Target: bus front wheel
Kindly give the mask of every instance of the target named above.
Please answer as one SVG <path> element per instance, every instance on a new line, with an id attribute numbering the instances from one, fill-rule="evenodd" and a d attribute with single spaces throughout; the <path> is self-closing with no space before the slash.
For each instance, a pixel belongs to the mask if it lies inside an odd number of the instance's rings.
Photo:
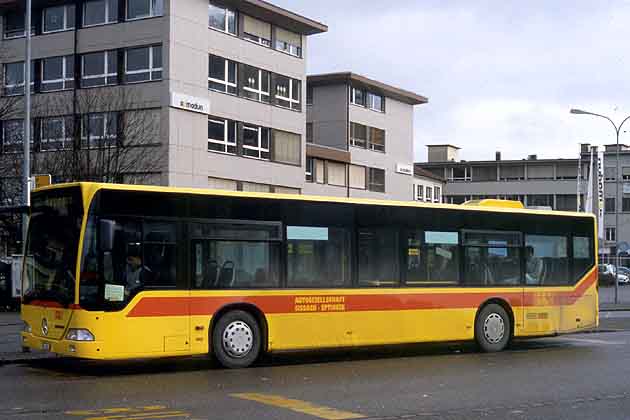
<path id="1" fill-rule="evenodd" d="M 259 355 L 261 350 L 261 335 L 260 328 L 257 321 L 250 313 L 240 310 L 235 310 L 226 313 L 219 319 L 212 331 L 212 347 L 214 355 L 221 365 L 228 368 L 244 368 L 255 362 Z"/>
<path id="2" fill-rule="evenodd" d="M 497 304 L 488 304 L 482 308 L 476 319 L 475 326 L 475 339 L 481 350 L 485 352 L 496 352 L 501 351 L 507 347 L 511 337 L 511 324 L 510 319 L 505 309 L 501 306 Z"/>

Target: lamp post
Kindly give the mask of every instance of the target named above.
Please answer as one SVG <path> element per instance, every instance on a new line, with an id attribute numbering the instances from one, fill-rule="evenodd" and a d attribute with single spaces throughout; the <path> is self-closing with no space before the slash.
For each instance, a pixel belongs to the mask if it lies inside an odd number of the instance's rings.
<path id="1" fill-rule="evenodd" d="M 618 304 L 619 285 L 618 281 L 619 265 L 618 241 L 619 235 L 619 181 L 620 171 L 619 148 L 619 140 L 621 129 L 626 121 L 630 120 L 630 116 L 627 117 L 617 126 L 611 118 L 603 115 L 578 109 L 571 109 L 569 113 L 580 115 L 588 115 L 606 119 L 613 125 L 616 135 L 616 173 L 615 182 L 616 186 L 615 199 L 615 248 L 616 252 L 615 259 L 615 304 Z"/>
<path id="2" fill-rule="evenodd" d="M 32 0 L 26 0 L 25 28 L 25 49 L 24 78 L 25 116 L 24 120 L 23 153 L 23 172 L 22 176 L 23 190 L 23 205 L 27 210 L 30 205 L 30 164 L 31 114 L 31 87 L 30 83 L 31 79 L 31 37 L 32 15 Z M 26 245 L 27 227 L 29 218 L 28 213 L 24 213 L 22 217 L 22 235 L 23 255 L 26 255 Z"/>

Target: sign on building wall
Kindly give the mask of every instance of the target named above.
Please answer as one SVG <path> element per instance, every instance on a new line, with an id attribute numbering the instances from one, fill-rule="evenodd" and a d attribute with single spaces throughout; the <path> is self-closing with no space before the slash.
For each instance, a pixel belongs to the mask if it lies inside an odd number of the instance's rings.
<path id="1" fill-rule="evenodd" d="M 398 163 L 396 165 L 396 172 L 402 174 L 409 175 L 413 175 L 413 166 L 408 164 Z"/>
<path id="2" fill-rule="evenodd" d="M 171 107 L 172 107 L 202 114 L 209 115 L 210 105 L 209 99 L 205 98 L 201 98 L 188 95 L 181 94 L 176 92 L 171 92 Z"/>

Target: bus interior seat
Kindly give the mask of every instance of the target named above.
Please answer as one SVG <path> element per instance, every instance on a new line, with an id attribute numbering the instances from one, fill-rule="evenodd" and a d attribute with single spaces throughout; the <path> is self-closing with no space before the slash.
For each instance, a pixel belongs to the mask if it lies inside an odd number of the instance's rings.
<path id="1" fill-rule="evenodd" d="M 209 289 L 215 287 L 217 284 L 218 279 L 219 267 L 217 260 L 209 260 L 208 265 L 207 272 L 204 281 L 204 288 Z"/>
<path id="2" fill-rule="evenodd" d="M 230 261 L 225 261 L 221 267 L 218 277 L 217 286 L 220 288 L 228 288 L 233 286 L 234 282 L 235 266 L 234 262 Z"/>

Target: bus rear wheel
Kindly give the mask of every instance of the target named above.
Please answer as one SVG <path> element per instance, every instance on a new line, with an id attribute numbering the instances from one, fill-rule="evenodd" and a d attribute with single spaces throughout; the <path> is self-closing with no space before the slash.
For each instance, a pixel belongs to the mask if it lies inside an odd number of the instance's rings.
<path id="1" fill-rule="evenodd" d="M 497 304 L 488 304 L 482 308 L 476 319 L 475 326 L 475 339 L 480 349 L 485 352 L 498 352 L 504 350 L 507 346 L 511 338 L 511 324 L 510 319 L 505 309 L 501 306 Z"/>
<path id="2" fill-rule="evenodd" d="M 240 310 L 233 310 L 221 316 L 212 331 L 212 345 L 213 353 L 220 364 L 227 368 L 244 368 L 249 366 L 256 361 L 260 354 L 261 350 L 261 335 L 260 328 L 257 321 L 250 313 Z"/>

